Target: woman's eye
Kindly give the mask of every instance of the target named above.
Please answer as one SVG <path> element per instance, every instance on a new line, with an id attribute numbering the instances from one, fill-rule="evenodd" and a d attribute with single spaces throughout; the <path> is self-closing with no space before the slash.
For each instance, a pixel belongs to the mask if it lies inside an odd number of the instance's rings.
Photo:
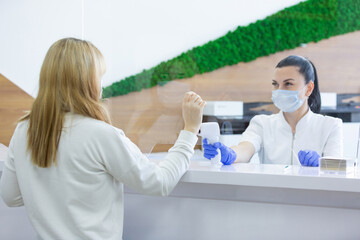
<path id="1" fill-rule="evenodd" d="M 275 82 L 272 83 L 273 86 L 277 86 L 278 84 Z"/>
<path id="2" fill-rule="evenodd" d="M 290 86 L 294 84 L 288 82 L 287 81 L 286 86 Z"/>

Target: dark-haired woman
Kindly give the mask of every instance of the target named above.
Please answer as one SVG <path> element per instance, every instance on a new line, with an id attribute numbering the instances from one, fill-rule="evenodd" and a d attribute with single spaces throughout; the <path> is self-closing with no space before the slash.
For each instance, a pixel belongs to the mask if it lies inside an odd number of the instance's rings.
<path id="1" fill-rule="evenodd" d="M 271 164 L 300 164 L 306 166 L 318 166 L 320 156 L 328 156 L 341 157 L 343 145 L 342 132 L 342 123 L 341 119 L 320 115 L 321 102 L 316 69 L 312 62 L 305 58 L 300 56 L 289 56 L 279 62 L 274 70 L 272 99 L 276 107 L 280 109 L 279 113 L 271 115 L 257 115 L 250 121 L 250 125 L 243 134 L 241 142 L 237 145 L 230 148 L 219 142 L 212 145 L 208 144 L 206 139 L 203 140 L 204 156 L 209 159 L 213 158 L 217 153 L 217 148 L 220 149 L 222 163 L 226 165 L 236 162 L 248 162 L 255 153 L 259 153 L 260 163 Z"/>

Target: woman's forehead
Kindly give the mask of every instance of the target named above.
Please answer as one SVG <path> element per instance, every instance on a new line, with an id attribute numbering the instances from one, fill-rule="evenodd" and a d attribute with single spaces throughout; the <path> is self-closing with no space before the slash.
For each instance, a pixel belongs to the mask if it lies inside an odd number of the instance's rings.
<path id="1" fill-rule="evenodd" d="M 299 72 L 299 67 L 295 66 L 285 66 L 287 67 L 275 68 L 273 78 L 273 80 L 278 81 L 283 81 L 288 79 L 292 79 L 296 81 L 304 80 L 304 79 L 303 75 Z"/>

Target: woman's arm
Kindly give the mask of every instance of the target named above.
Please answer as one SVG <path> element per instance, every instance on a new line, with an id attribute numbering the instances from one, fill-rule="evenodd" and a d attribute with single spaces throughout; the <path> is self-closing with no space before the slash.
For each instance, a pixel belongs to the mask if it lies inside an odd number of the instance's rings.
<path id="1" fill-rule="evenodd" d="M 115 134 L 107 134 L 106 149 L 104 158 L 104 164 L 109 173 L 114 177 L 131 188 L 141 193 L 152 195 L 157 195 L 164 196 L 169 195 L 189 166 L 191 158 L 195 150 L 193 150 L 198 138 L 195 134 L 198 132 L 202 119 L 202 114 L 205 103 L 198 95 L 192 92 L 185 94 L 183 105 L 183 117 L 185 125 L 184 130 L 180 134 L 174 146 L 169 151 L 164 161 L 157 164 L 149 161 L 141 152 L 138 147 L 127 138 L 122 131 L 116 130 Z"/>
<path id="2" fill-rule="evenodd" d="M 164 160 L 157 164 L 148 160 L 146 156 L 143 155 L 136 145 L 132 143 L 129 139 L 124 136 L 121 137 L 121 143 L 119 145 L 122 151 L 117 154 L 117 160 L 114 158 L 107 168 L 112 175 L 127 186 L 143 194 L 159 196 L 166 196 L 170 194 L 182 176 L 187 170 L 190 163 L 190 159 L 194 153 L 193 149 L 197 141 L 196 135 L 188 131 L 182 130 L 174 146 L 169 151 Z M 123 164 L 130 165 L 128 169 L 124 173 L 120 164 Z"/>
<path id="3" fill-rule="evenodd" d="M 263 133 L 263 116 L 259 115 L 257 115 L 251 119 L 250 123 L 248 127 L 245 131 L 242 136 L 242 141 L 237 145 L 232 147 L 232 148 L 236 153 L 237 157 L 235 161 L 236 162 L 248 163 L 254 154 L 260 150 L 260 147 L 263 141 L 262 137 Z"/>
<path id="4" fill-rule="evenodd" d="M 261 121 L 261 115 L 254 117 L 250 122 L 248 127 L 243 134 L 241 142 L 237 145 L 230 148 L 219 142 L 212 144 L 208 144 L 206 139 L 203 140 L 204 156 L 205 158 L 210 159 L 216 156 L 217 152 L 217 149 L 220 149 L 221 155 L 221 161 L 224 165 L 228 165 L 234 162 L 239 162 L 246 163 L 250 161 L 255 152 L 258 152 L 262 143 L 262 131 L 263 125 Z"/>
<path id="5" fill-rule="evenodd" d="M 235 146 L 230 147 L 235 151 L 235 152 L 237 156 L 235 162 L 246 163 L 248 163 L 254 154 L 255 152 L 255 148 L 253 144 L 247 141 L 243 142 L 242 142 Z"/>
<path id="6" fill-rule="evenodd" d="M 14 159 L 13 149 L 14 135 L 10 143 L 9 147 L 7 160 L 5 161 L 5 165 L 3 169 L 2 175 L 0 181 L 0 195 L 8 207 L 15 207 L 22 206 L 24 205 L 22 197 L 17 179 L 15 168 Z M 14 136 L 16 131 L 15 129 Z"/>
<path id="7" fill-rule="evenodd" d="M 12 207 L 17 207 L 22 206 L 24 205 L 22 197 L 18 183 L 15 171 L 11 170 L 5 165 L 4 169 L 3 170 L 0 182 L 0 194 L 7 206 Z"/>

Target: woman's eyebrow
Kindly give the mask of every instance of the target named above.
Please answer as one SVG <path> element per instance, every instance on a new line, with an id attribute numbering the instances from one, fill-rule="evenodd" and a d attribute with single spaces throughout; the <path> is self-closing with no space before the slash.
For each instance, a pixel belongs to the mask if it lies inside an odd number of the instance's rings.
<path id="1" fill-rule="evenodd" d="M 291 79 L 287 79 L 283 80 L 283 82 L 292 81 L 290 80 L 294 81 L 296 80 L 289 78 Z"/>
<path id="2" fill-rule="evenodd" d="M 296 80 L 289 78 L 291 79 L 286 79 L 282 81 L 285 83 L 289 81 L 294 81 Z M 276 80 L 272 80 L 273 83 L 277 83 L 277 81 Z"/>

